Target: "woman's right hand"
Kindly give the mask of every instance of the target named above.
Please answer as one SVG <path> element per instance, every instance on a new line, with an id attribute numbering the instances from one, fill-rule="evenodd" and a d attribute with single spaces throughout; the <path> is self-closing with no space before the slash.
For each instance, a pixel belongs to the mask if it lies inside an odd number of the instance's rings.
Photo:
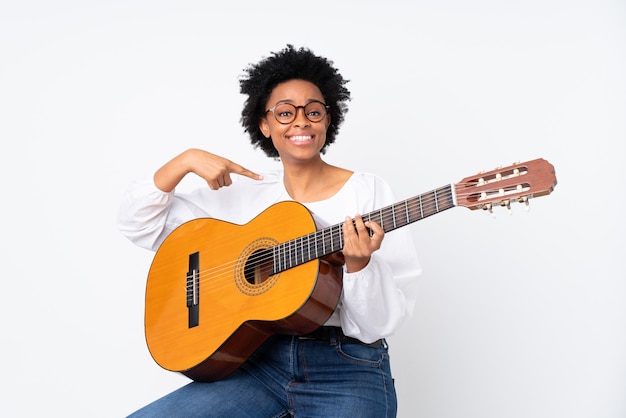
<path id="1" fill-rule="evenodd" d="M 203 178 L 211 189 L 215 190 L 232 184 L 231 173 L 245 176 L 259 181 L 263 177 L 227 159 L 200 149 L 188 149 L 171 160 L 162 167 L 155 173 L 154 178 L 155 185 L 164 192 L 171 192 L 187 173 L 193 173 Z"/>

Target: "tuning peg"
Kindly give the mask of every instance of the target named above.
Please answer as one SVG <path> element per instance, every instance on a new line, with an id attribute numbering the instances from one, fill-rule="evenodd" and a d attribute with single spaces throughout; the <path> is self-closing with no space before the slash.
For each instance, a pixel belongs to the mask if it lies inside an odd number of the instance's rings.
<path id="1" fill-rule="evenodd" d="M 490 215 L 494 218 L 495 218 L 495 215 L 493 211 L 493 205 L 490 203 L 488 203 L 484 205 L 483 204 L 482 208 L 484 211 L 488 211 Z"/>
<path id="2" fill-rule="evenodd" d="M 520 203 L 525 205 L 525 209 L 527 213 L 528 212 L 530 211 L 530 204 L 529 197 L 527 196 L 521 196 L 516 200 Z"/>
<path id="3" fill-rule="evenodd" d="M 510 200 L 504 200 L 500 202 L 500 206 L 502 207 L 506 207 L 509 214 L 510 216 L 512 213 L 512 212 L 510 204 Z"/>

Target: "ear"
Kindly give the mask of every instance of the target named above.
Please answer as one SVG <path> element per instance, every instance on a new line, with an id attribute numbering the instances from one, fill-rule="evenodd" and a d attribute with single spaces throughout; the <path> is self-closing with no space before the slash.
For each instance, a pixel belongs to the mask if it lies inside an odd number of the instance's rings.
<path id="1" fill-rule="evenodd" d="M 270 129 L 269 124 L 266 117 L 262 117 L 259 123 L 259 128 L 264 136 L 267 138 L 270 138 Z"/>
<path id="2" fill-rule="evenodd" d="M 327 130 L 331 123 L 331 118 L 330 114 L 327 113 L 326 118 L 326 123 L 325 121 L 326 127 Z"/>

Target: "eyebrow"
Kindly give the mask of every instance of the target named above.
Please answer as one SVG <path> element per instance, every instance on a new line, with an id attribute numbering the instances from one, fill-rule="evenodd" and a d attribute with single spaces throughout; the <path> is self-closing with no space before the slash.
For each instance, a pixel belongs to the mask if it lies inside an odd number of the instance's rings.
<path id="1" fill-rule="evenodd" d="M 290 99 L 284 99 L 276 102 L 275 105 L 286 103 L 293 104 L 294 102 L 294 100 Z M 306 104 L 308 104 L 312 102 L 317 102 L 324 103 L 324 101 L 322 100 L 310 98 L 308 100 L 307 98 Z"/>

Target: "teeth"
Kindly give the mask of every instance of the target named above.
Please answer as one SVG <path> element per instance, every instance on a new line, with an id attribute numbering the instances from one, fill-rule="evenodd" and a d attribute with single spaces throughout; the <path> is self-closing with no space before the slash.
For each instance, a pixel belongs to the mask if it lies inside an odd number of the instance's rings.
<path id="1" fill-rule="evenodd" d="M 306 141 L 311 140 L 312 137 L 310 136 L 292 136 L 290 139 L 293 141 Z"/>

